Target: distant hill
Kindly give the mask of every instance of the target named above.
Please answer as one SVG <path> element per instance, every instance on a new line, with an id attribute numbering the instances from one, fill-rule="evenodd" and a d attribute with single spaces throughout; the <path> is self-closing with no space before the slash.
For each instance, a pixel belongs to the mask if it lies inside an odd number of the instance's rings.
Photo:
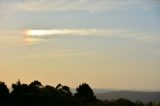
<path id="1" fill-rule="evenodd" d="M 151 101 L 152 102 L 160 102 L 160 92 L 145 92 L 141 91 L 143 92 L 139 91 L 109 91 L 111 92 L 100 93 L 96 93 L 97 98 L 103 100 L 107 99 L 108 100 L 122 98 L 126 98 L 132 101 L 140 100 L 141 101 L 144 103 L 147 103 Z"/>

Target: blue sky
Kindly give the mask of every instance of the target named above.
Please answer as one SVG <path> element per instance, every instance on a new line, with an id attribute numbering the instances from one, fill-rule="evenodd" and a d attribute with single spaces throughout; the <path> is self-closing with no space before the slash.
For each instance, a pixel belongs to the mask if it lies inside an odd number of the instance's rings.
<path id="1" fill-rule="evenodd" d="M 0 46 L 1 58 L 0 62 L 2 67 L 0 69 L 2 81 L 6 81 L 8 85 L 19 78 L 24 82 L 29 82 L 36 79 L 40 80 L 45 84 L 49 83 L 50 84 L 63 83 L 74 87 L 83 82 L 87 82 L 92 86 L 96 88 L 108 88 L 150 90 L 159 90 L 160 70 L 160 13 L 159 14 L 160 6 L 158 0 L 125 0 L 121 1 L 115 0 L 109 1 L 111 0 L 0 0 Z"/>

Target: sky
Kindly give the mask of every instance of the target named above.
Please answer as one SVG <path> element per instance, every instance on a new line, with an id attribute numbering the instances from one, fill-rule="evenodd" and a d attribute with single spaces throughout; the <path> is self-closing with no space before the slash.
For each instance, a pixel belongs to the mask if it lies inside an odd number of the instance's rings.
<path id="1" fill-rule="evenodd" d="M 158 0 L 100 0 L 0 0 L 0 80 L 5 82 L 9 86 L 19 79 L 24 83 L 29 83 L 35 80 L 39 80 L 45 85 L 49 84 L 55 86 L 59 83 L 75 88 L 80 84 L 84 82 L 88 83 L 93 88 L 109 88 L 124 89 L 147 90 L 156 90 L 160 91 L 160 14 L 160 1 Z"/>

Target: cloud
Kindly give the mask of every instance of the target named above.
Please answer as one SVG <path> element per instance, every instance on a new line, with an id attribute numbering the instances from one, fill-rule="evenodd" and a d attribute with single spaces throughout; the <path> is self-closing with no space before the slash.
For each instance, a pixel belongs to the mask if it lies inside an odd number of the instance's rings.
<path id="1" fill-rule="evenodd" d="M 45 30 L 41 29 L 43 30 L 37 29 L 34 30 L 30 29 L 32 30 L 27 30 L 26 33 L 28 36 L 36 37 L 34 36 L 40 37 L 53 35 L 52 36 L 56 35 L 55 36 L 59 35 L 63 36 L 61 35 L 66 36 L 66 35 L 69 36 L 91 36 L 89 35 L 95 36 L 99 34 L 102 34 L 99 36 L 103 36 L 105 33 L 105 35 L 108 34 L 108 36 L 111 32 L 113 35 L 113 30 L 99 29 L 55 29 Z"/>
<path id="2" fill-rule="evenodd" d="M 93 37 L 93 36 L 100 37 L 108 37 L 112 38 L 129 39 L 140 41 L 142 42 L 155 43 L 160 41 L 159 34 L 160 36 L 160 33 L 146 32 L 138 31 L 134 30 L 120 29 L 30 29 L 25 31 L 26 37 L 25 39 L 29 38 L 33 39 L 39 39 L 37 40 L 35 40 L 35 41 L 39 41 L 40 38 L 41 39 L 49 38 L 51 39 L 57 37 L 57 36 L 60 37 L 69 36 L 67 37 L 76 36 L 84 37 L 88 36 Z"/>
<path id="3" fill-rule="evenodd" d="M 125 0 L 121 1 L 117 0 L 12 0 L 14 1 L 8 0 L 1 0 L 0 3 L 1 3 L 0 6 L 1 12 L 2 10 L 15 11 L 65 11 L 69 10 L 74 11 L 80 11 L 97 12 L 111 10 L 127 9 L 131 8 L 135 8 L 139 7 L 143 9 L 144 8 L 148 5 L 157 5 L 157 0 L 153 0 L 152 2 L 149 0 Z"/>
<path id="4" fill-rule="evenodd" d="M 24 57 L 29 58 L 49 58 L 60 59 L 61 58 L 62 59 L 75 56 L 85 56 L 91 58 L 97 54 L 95 53 L 86 51 L 84 52 L 77 50 L 55 50 L 53 51 L 46 51 L 39 53 L 40 52 L 33 54 L 29 54 L 26 56 Z"/>

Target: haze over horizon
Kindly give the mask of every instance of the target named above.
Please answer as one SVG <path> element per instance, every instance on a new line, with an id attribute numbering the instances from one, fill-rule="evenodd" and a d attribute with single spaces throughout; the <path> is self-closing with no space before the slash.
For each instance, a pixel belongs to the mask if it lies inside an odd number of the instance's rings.
<path id="1" fill-rule="evenodd" d="M 0 0 L 0 80 L 5 82 L 9 86 L 19 79 L 25 83 L 29 83 L 34 80 L 38 80 L 42 82 L 42 84 L 56 85 L 60 83 L 67 85 L 73 88 L 77 87 L 80 83 L 87 82 L 93 88 L 106 88 L 125 89 L 148 90 L 155 90 L 160 91 L 160 12 L 160 2 L 157 0 L 124 0 L 122 1 L 114 0 L 41 0 Z"/>

